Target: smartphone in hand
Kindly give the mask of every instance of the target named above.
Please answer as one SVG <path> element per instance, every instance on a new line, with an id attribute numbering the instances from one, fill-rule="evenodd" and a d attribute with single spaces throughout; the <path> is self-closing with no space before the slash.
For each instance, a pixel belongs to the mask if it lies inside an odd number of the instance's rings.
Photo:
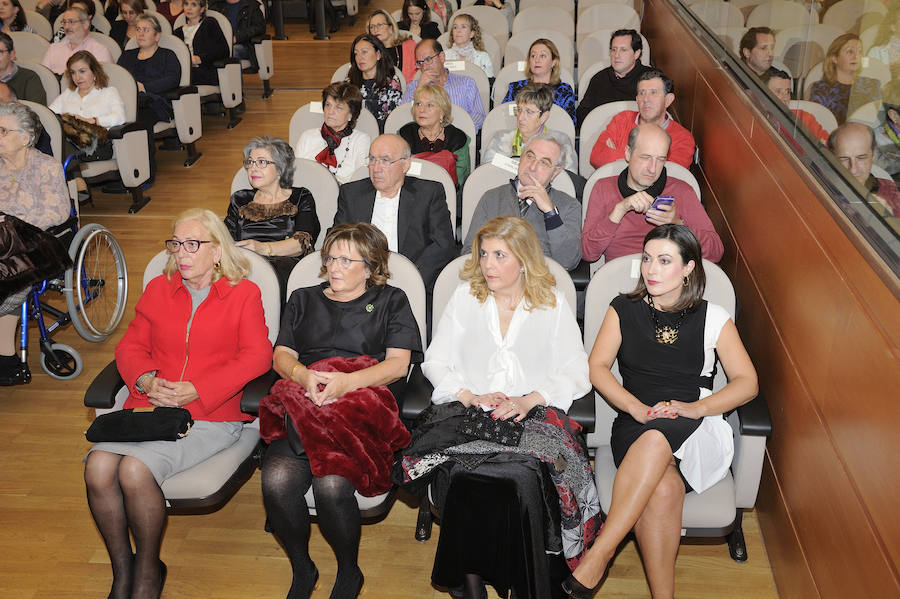
<path id="1" fill-rule="evenodd" d="M 671 206 L 674 202 L 674 196 L 665 196 L 661 195 L 656 197 L 652 205 L 648 210 L 659 210 L 659 206 Z M 648 216 L 645 214 L 645 220 L 649 220 Z"/>

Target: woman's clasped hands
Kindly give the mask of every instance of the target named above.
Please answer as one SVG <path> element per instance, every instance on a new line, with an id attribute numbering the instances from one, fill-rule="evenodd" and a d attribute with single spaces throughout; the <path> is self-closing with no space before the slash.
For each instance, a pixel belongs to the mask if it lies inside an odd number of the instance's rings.
<path id="1" fill-rule="evenodd" d="M 684 417 L 694 419 L 698 419 L 704 416 L 703 411 L 703 407 L 699 401 L 686 403 L 674 400 L 668 401 L 658 402 L 644 412 L 645 406 L 637 408 L 637 414 L 632 414 L 633 418 L 641 423 L 645 423 L 651 420 L 659 418 L 665 418 L 674 419 L 680 417 Z"/>
<path id="2" fill-rule="evenodd" d="M 298 372 L 294 380 L 302 385 L 306 391 L 307 398 L 315 404 L 320 407 L 333 403 L 343 395 L 358 388 L 354 381 L 353 373 L 329 372 L 318 371 L 304 368 L 302 373 Z M 325 387 L 319 389 L 320 384 Z"/>
<path id="3" fill-rule="evenodd" d="M 182 407 L 199 398 L 199 396 L 193 384 L 188 381 L 169 381 L 160 377 L 154 376 L 146 383 L 146 394 L 150 403 L 155 406 L 162 407 Z"/>
<path id="4" fill-rule="evenodd" d="M 487 411 L 492 410 L 492 418 L 506 420 L 514 417 L 516 422 L 523 420 L 534 406 L 544 403 L 542 396 L 538 393 L 534 392 L 524 396 L 510 397 L 503 393 L 496 392 L 479 395 L 466 391 L 459 395 L 460 402 L 467 406 L 476 405 L 480 406 Z"/>

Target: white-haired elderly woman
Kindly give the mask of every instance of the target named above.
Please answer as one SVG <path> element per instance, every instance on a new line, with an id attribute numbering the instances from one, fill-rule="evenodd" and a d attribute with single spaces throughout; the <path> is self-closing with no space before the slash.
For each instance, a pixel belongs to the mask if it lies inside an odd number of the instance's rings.
<path id="1" fill-rule="evenodd" d="M 311 252 L 320 231 L 320 225 L 316 212 L 315 201 L 310 191 L 304 187 L 293 187 L 294 152 L 290 145 L 280 138 L 265 136 L 251 139 L 243 149 L 243 163 L 252 189 L 237 190 L 230 198 L 225 224 L 237 246 L 246 248 L 269 259 L 278 276 L 284 301 L 287 280 L 293 267 L 302 257 Z"/>
<path id="2" fill-rule="evenodd" d="M 166 519 L 166 505 L 160 484 L 168 478 L 203 461 L 235 443 L 240 437 L 244 421 L 252 419 L 240 410 L 240 399 L 244 385 L 270 368 L 272 355 L 259 288 L 246 278 L 250 263 L 239 253 L 218 215 L 208 210 L 194 208 L 181 213 L 174 221 L 171 239 L 164 241 L 169 255 L 163 274 L 150 281 L 137 303 L 135 316 L 115 350 L 117 367 L 130 392 L 124 408 L 181 407 L 189 411 L 194 422 L 187 435 L 175 441 L 105 442 L 94 444 L 85 459 L 84 475 L 89 508 L 108 551 L 113 573 L 110 599 L 160 597 L 167 570 L 159 555 Z"/>
<path id="3" fill-rule="evenodd" d="M 25 105 L 14 102 L 0 103 L 0 212 L 14 216 L 42 229 L 64 222 L 70 216 L 70 201 L 60 162 L 34 148 L 34 144 L 40 132 L 39 118 Z M 26 382 L 26 369 L 15 353 L 14 339 L 20 307 L 30 288 L 25 288 L 9 295 L 0 302 L 0 385 L 12 385 Z"/>

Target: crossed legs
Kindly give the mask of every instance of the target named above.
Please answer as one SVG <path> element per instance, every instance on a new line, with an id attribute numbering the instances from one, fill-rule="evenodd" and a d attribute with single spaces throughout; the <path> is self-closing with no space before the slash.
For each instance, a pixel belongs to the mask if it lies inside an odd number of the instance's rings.
<path id="1" fill-rule="evenodd" d="M 161 490 L 149 469 L 137 458 L 95 450 L 88 455 L 84 473 L 88 503 L 95 522 L 104 540 L 113 569 L 113 582 L 109 597 L 113 599 L 139 599 L 159 597 L 162 589 L 160 550 L 166 519 L 165 501 Z M 133 536 L 135 552 L 133 555 L 129 532 Z"/>
<path id="2" fill-rule="evenodd" d="M 674 564 L 680 540 L 681 517 L 684 494 L 684 485 L 675 467 L 671 448 L 661 432 L 652 430 L 644 433 L 631 445 L 616 473 L 611 504 L 608 516 L 600 533 L 573 574 L 580 583 L 591 588 L 598 584 L 622 539 L 634 528 L 643 559 L 653 598 L 658 599 L 674 596 Z"/>

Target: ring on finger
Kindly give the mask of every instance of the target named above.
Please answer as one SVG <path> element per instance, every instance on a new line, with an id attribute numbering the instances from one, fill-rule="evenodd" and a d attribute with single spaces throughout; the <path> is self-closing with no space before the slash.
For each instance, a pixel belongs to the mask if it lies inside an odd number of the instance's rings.
<path id="1" fill-rule="evenodd" d="M 663 402 L 665 406 L 669 406 L 671 405 L 671 401 L 670 400 L 667 400 Z"/>

